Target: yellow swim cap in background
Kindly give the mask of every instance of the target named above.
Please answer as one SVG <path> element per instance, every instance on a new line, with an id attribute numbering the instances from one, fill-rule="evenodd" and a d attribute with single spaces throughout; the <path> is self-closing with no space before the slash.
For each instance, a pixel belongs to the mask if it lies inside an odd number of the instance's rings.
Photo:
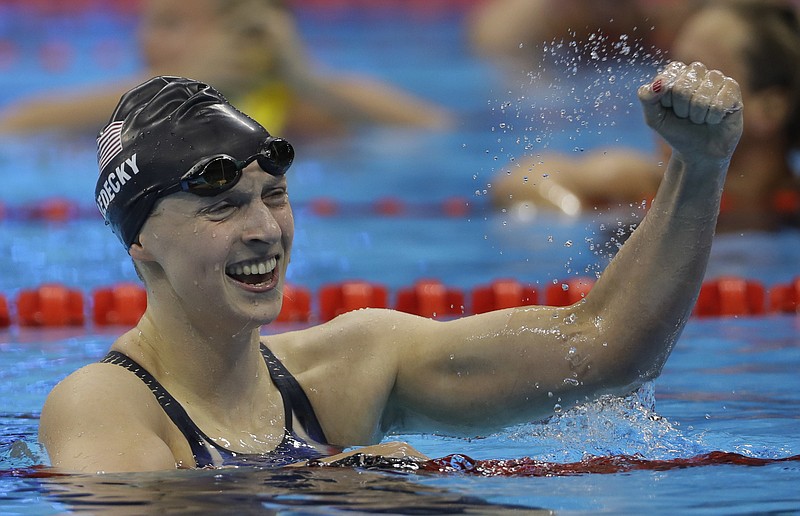
<path id="1" fill-rule="evenodd" d="M 270 128 L 273 133 L 282 133 L 286 126 L 291 100 L 291 94 L 289 88 L 281 82 L 274 81 L 263 85 L 234 100 L 234 104 L 261 124 Z"/>

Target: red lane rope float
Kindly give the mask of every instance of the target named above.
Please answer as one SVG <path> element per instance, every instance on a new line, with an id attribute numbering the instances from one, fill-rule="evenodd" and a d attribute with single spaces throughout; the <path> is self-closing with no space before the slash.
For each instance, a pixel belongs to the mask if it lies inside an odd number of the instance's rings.
<path id="1" fill-rule="evenodd" d="M 312 317 L 311 306 L 311 292 L 305 288 L 288 284 L 285 284 L 283 291 L 283 302 L 281 310 L 275 322 L 284 323 L 292 323 L 296 322 L 305 323 L 310 321 Z"/>
<path id="2" fill-rule="evenodd" d="M 443 216 L 454 218 L 466 217 L 473 213 L 486 211 L 489 207 L 482 203 L 470 201 L 468 198 L 454 197 L 439 201 L 419 202 L 411 202 L 393 197 L 384 197 L 373 201 L 359 202 L 343 202 L 323 197 L 304 202 L 300 201 L 293 203 L 297 211 L 307 208 L 314 214 L 321 217 L 378 215 L 386 217 L 439 217 Z"/>
<path id="3" fill-rule="evenodd" d="M 66 222 L 79 219 L 100 218 L 99 210 L 92 206 L 82 206 L 70 199 L 56 197 L 17 206 L 6 205 L 0 204 L 0 219 L 12 221 L 35 222 Z"/>
<path id="4" fill-rule="evenodd" d="M 457 289 L 447 288 L 439 281 L 432 279 L 420 280 L 410 287 L 401 289 L 397 292 L 396 309 L 400 311 L 430 318 L 457 316 L 464 315 L 465 311 L 463 291 Z"/>
<path id="5" fill-rule="evenodd" d="M 25 327 L 79 326 L 84 324 L 84 302 L 83 295 L 79 290 L 69 289 L 59 284 L 46 284 L 34 290 L 23 290 L 19 292 L 16 303 L 17 309 L 18 323 Z"/>
<path id="6" fill-rule="evenodd" d="M 501 279 L 492 282 L 488 285 L 478 287 L 473 290 L 471 298 L 472 313 L 477 314 L 489 312 L 495 310 L 523 306 L 534 305 L 538 303 L 538 293 L 537 289 L 529 285 L 524 285 L 512 279 Z"/>
<path id="7" fill-rule="evenodd" d="M 594 284 L 596 279 L 584 277 L 577 277 L 557 282 L 549 285 L 546 290 L 545 299 L 546 304 L 553 306 L 568 306 L 578 302 L 586 296 Z"/>
<path id="8" fill-rule="evenodd" d="M 373 201 L 359 202 L 343 202 L 328 198 L 318 198 L 307 201 L 294 201 L 293 206 L 298 213 L 306 209 L 311 213 L 320 217 L 345 217 L 368 216 L 397 217 L 436 217 L 463 218 L 473 214 L 486 212 L 490 210 L 487 204 L 460 197 L 452 197 L 437 201 L 411 202 L 392 197 L 385 197 Z M 82 205 L 71 199 L 55 197 L 15 206 L 0 204 L 0 219 L 12 221 L 39 222 L 63 222 L 80 219 L 101 218 L 98 211 L 94 205 Z"/>
<path id="9" fill-rule="evenodd" d="M 787 188 L 783 188 L 775 191 L 771 196 L 769 202 L 775 214 L 784 215 L 795 215 L 800 213 L 800 190 Z M 723 193 L 720 206 L 720 213 L 725 214 L 737 211 L 737 208 L 741 208 L 741 204 L 736 204 L 729 195 Z"/>
<path id="10" fill-rule="evenodd" d="M 693 314 L 700 317 L 711 316 L 758 315 L 765 314 L 765 288 L 761 283 L 731 276 L 725 276 L 710 281 L 704 282 L 702 286 L 694 309 Z"/>
<path id="11" fill-rule="evenodd" d="M 428 318 L 450 318 L 502 309 L 539 304 L 541 295 L 535 286 L 506 278 L 475 287 L 468 295 L 469 305 L 465 305 L 465 294 L 461 289 L 448 287 L 436 279 L 423 279 L 396 291 L 394 309 Z M 692 315 L 696 317 L 750 317 L 771 314 L 800 314 L 800 276 L 789 282 L 773 286 L 769 291 L 759 282 L 731 276 L 724 276 L 703 283 L 698 301 Z M 314 296 L 310 290 L 301 286 L 288 284 L 284 286 L 284 302 L 276 323 L 297 323 L 326 322 L 343 313 L 363 308 L 390 308 L 391 293 L 386 286 L 368 281 L 346 281 L 323 285 L 318 292 L 318 314 L 312 310 Z M 58 284 L 46 284 L 34 289 L 21 290 L 12 304 L 0 293 L 0 329 L 15 324 L 22 326 L 72 326 L 84 324 L 84 293 Z M 146 292 L 142 285 L 131 283 L 122 283 L 107 287 L 95 289 L 91 294 L 91 321 L 97 326 L 119 325 L 132 326 L 138 322 L 147 307 Z M 574 277 L 547 286 L 543 305 L 568 306 L 580 301 L 594 285 L 594 279 Z M 12 310 L 16 304 L 16 315 Z"/>
<path id="12" fill-rule="evenodd" d="M 58 472 L 47 466 L 43 465 L 34 465 L 29 467 L 0 470 L 0 478 L 44 478 L 67 477 L 71 474 Z"/>
<path id="13" fill-rule="evenodd" d="M 771 312 L 784 313 L 800 313 L 800 277 L 796 277 L 793 281 L 786 284 L 780 284 L 775 286 L 770 290 L 769 297 L 769 309 Z"/>
<path id="14" fill-rule="evenodd" d="M 99 326 L 116 325 L 135 326 L 145 311 L 147 304 L 146 290 L 138 284 L 122 283 L 109 288 L 96 289 L 92 294 L 93 300 L 92 314 L 94 323 Z"/>
<path id="15" fill-rule="evenodd" d="M 352 281 L 343 283 L 324 285 L 320 291 L 320 320 L 328 321 L 343 313 L 363 308 L 386 308 L 388 304 L 388 292 L 385 286 L 363 281 Z"/>
<path id="16" fill-rule="evenodd" d="M 0 328 L 8 328 L 11 324 L 11 320 L 9 307 L 7 299 L 0 293 Z"/>
<path id="17" fill-rule="evenodd" d="M 762 466 L 784 462 L 800 462 L 800 455 L 778 458 L 756 458 L 730 452 L 714 451 L 693 457 L 664 460 L 652 460 L 634 456 L 624 455 L 590 457 L 579 462 L 567 463 L 559 463 L 545 462 L 527 458 L 500 460 L 476 460 L 464 455 L 456 454 L 423 462 L 420 467 L 421 471 L 440 473 L 458 473 L 482 476 L 517 476 L 530 477 L 569 476 L 587 474 L 612 474 L 638 470 L 661 471 L 703 466 L 722 465 Z"/>

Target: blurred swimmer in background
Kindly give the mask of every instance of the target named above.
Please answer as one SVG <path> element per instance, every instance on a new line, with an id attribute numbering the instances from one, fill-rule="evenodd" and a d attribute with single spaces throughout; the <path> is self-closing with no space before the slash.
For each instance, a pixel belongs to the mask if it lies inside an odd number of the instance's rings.
<path id="1" fill-rule="evenodd" d="M 753 0 L 721 0 L 705 4 L 689 18 L 677 33 L 668 57 L 685 62 L 700 61 L 729 75 L 739 82 L 747 109 L 742 137 L 730 164 L 718 230 L 771 230 L 787 226 L 800 226 L 800 183 L 792 165 L 793 155 L 800 145 L 800 26 L 796 9 L 790 3 Z M 576 156 L 557 153 L 541 153 L 520 159 L 498 174 L 492 182 L 492 198 L 495 206 L 506 209 L 529 208 L 561 211 L 573 215 L 588 209 L 641 202 L 652 198 L 662 178 L 663 166 L 669 156 L 669 149 L 660 144 L 659 155 L 650 155 L 634 149 L 618 147 L 602 148 Z"/>
<path id="2" fill-rule="evenodd" d="M 60 131 L 84 131 L 95 134 L 130 85 L 156 75 L 182 75 L 215 84 L 236 105 L 272 128 L 293 137 L 328 135 L 357 126 L 373 124 L 439 129 L 449 126 L 450 116 L 444 109 L 388 84 L 362 75 L 339 73 L 322 73 L 309 57 L 296 25 L 294 16 L 283 0 L 143 0 L 138 31 L 138 40 L 145 68 L 139 76 L 112 83 L 82 88 L 71 93 L 44 93 L 9 106 L 0 115 L 0 134 Z"/>

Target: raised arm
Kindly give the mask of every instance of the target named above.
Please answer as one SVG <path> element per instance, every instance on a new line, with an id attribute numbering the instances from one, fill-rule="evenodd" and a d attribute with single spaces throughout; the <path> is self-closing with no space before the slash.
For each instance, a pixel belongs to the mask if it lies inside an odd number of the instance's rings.
<path id="1" fill-rule="evenodd" d="M 651 209 L 583 301 L 566 308 L 538 307 L 504 310 L 444 323 L 416 321 L 408 332 L 391 337 L 398 356 L 398 371 L 384 421 L 386 427 L 408 430 L 496 428 L 505 424 L 549 416 L 557 405 L 564 407 L 607 393 L 624 394 L 658 376 L 687 321 L 700 288 L 709 255 L 726 168 L 742 130 L 741 96 L 736 82 L 699 64 L 672 63 L 638 92 L 648 124 L 673 146 L 673 154 Z"/>
<path id="2" fill-rule="evenodd" d="M 638 92 L 648 124 L 672 146 L 673 153 L 653 204 L 641 225 L 631 236 L 594 287 L 584 308 L 604 319 L 605 334 L 617 341 L 625 342 L 640 364 L 635 372 L 647 379 L 658 375 L 691 312 L 704 276 L 715 228 L 724 181 L 730 159 L 742 131 L 742 103 L 738 83 L 716 71 L 709 71 L 700 62 L 687 65 L 675 62 L 670 64 L 652 83 L 641 87 Z"/>

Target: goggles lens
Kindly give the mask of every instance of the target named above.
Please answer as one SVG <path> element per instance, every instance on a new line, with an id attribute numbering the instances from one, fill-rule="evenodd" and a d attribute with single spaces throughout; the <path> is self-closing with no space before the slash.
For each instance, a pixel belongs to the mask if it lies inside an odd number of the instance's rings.
<path id="1" fill-rule="evenodd" d="M 212 196 L 223 192 L 233 187 L 241 177 L 243 169 L 255 160 L 263 170 L 275 176 L 284 175 L 291 165 L 294 158 L 294 150 L 289 142 L 281 138 L 271 138 L 265 142 L 261 150 L 256 154 L 243 161 L 239 161 L 230 156 L 222 154 L 209 157 L 202 160 L 193 166 L 184 176 L 179 185 L 180 190 L 201 196 Z"/>

